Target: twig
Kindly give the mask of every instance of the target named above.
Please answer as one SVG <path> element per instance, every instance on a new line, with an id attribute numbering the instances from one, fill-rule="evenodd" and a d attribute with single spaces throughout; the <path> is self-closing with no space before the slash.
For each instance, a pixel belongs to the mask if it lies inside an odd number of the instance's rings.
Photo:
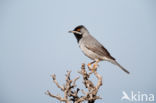
<path id="1" fill-rule="evenodd" d="M 52 76 L 53 81 L 56 85 L 56 86 L 62 90 L 63 92 L 64 90 L 65 89 L 61 86 L 59 84 L 56 79 L 56 75 L 54 73 Z"/>

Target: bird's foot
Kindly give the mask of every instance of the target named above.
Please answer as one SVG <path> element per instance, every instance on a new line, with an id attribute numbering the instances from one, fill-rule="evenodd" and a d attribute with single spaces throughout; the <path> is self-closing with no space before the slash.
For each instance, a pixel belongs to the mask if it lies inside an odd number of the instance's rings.
<path id="1" fill-rule="evenodd" d="M 89 64 L 87 65 L 89 70 L 91 71 L 92 70 L 92 66 L 91 63 L 87 63 Z"/>
<path id="2" fill-rule="evenodd" d="M 89 64 L 87 65 L 90 71 L 92 68 L 92 64 L 91 63 L 87 63 Z"/>
<path id="3" fill-rule="evenodd" d="M 95 62 L 92 67 L 91 63 L 88 63 L 88 67 L 90 71 L 95 72 L 97 70 L 98 64 L 99 63 Z"/>

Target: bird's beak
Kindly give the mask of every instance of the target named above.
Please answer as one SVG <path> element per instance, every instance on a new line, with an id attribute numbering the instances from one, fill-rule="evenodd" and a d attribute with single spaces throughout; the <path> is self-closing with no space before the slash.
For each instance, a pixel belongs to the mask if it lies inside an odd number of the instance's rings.
<path id="1" fill-rule="evenodd" d="M 83 34 L 77 31 L 68 31 L 70 33 L 72 33 L 81 34 L 79 35 Z"/>

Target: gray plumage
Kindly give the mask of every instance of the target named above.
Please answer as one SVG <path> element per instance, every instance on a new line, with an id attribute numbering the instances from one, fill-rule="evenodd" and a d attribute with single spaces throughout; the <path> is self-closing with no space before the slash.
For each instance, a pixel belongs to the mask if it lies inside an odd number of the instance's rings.
<path id="1" fill-rule="evenodd" d="M 110 55 L 110 54 L 105 47 L 92 36 L 90 34 L 86 28 L 82 25 L 79 25 L 81 26 L 77 26 L 73 31 L 69 31 L 73 33 L 74 33 L 75 36 L 79 45 L 79 46 L 84 54 L 91 59 L 95 61 L 99 60 L 101 61 L 103 60 L 108 61 L 118 66 L 124 71 L 129 74 L 129 72 L 118 63 L 115 59 L 115 58 Z"/>

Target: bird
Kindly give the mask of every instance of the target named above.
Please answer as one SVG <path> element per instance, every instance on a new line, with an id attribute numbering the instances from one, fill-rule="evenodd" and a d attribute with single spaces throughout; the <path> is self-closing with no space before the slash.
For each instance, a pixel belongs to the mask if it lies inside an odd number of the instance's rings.
<path id="1" fill-rule="evenodd" d="M 73 33 L 76 38 L 78 43 L 81 50 L 84 54 L 85 55 L 92 60 L 94 60 L 90 63 L 88 63 L 89 68 L 93 63 L 93 67 L 97 68 L 95 67 L 97 67 L 99 62 L 102 61 L 106 61 L 111 62 L 111 63 L 116 65 L 122 70 L 128 74 L 131 73 L 127 70 L 117 62 L 115 58 L 111 56 L 111 55 L 105 47 L 91 35 L 87 29 L 84 25 L 78 25 L 78 26 L 74 28 L 75 29 L 69 31 L 69 33 Z"/>

